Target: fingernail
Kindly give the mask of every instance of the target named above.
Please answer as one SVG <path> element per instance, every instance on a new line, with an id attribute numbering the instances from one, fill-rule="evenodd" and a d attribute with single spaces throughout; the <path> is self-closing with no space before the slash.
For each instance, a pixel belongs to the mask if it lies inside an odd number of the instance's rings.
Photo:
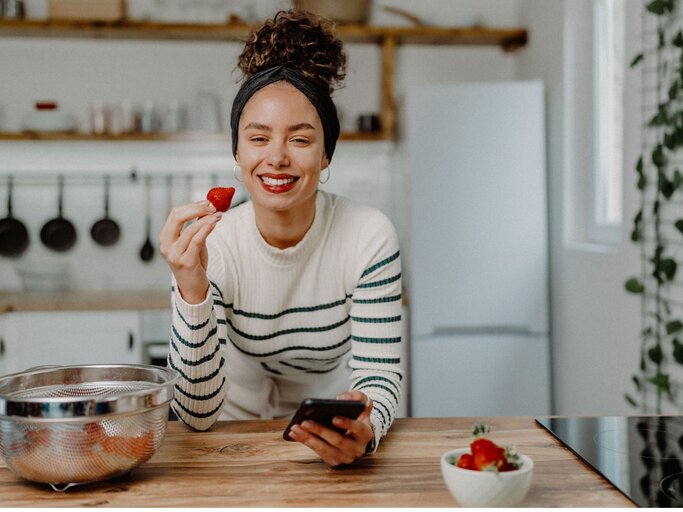
<path id="1" fill-rule="evenodd" d="M 333 421 L 334 424 L 340 424 L 342 423 L 342 419 L 339 417 L 334 417 L 332 421 Z"/>
<path id="2" fill-rule="evenodd" d="M 203 204 L 208 210 L 212 212 L 216 212 L 216 208 L 215 207 L 210 201 L 206 200 L 205 200 Z"/>
<path id="3" fill-rule="evenodd" d="M 217 212 L 219 213 L 214 214 L 214 221 L 217 221 L 221 219 L 222 217 L 222 212 Z"/>
<path id="4" fill-rule="evenodd" d="M 301 426 L 306 429 L 309 429 L 312 425 L 309 421 L 305 421 L 301 423 Z"/>

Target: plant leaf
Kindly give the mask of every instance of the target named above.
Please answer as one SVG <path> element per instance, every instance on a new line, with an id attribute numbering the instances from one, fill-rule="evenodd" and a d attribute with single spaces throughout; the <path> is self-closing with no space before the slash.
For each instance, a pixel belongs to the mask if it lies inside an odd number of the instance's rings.
<path id="1" fill-rule="evenodd" d="M 644 55 L 642 52 L 640 53 L 634 57 L 630 64 L 630 68 L 633 68 L 643 61 Z"/>
<path id="2" fill-rule="evenodd" d="M 679 338 L 673 338 L 672 342 L 673 346 L 673 354 L 674 360 L 678 363 L 683 365 L 683 346 L 678 339 Z"/>
<path id="3" fill-rule="evenodd" d="M 640 391 L 641 389 L 641 384 L 640 379 L 636 376 L 634 375 L 632 378 L 637 390 Z"/>
<path id="4" fill-rule="evenodd" d="M 648 350 L 648 356 L 651 361 L 657 365 L 661 364 L 663 360 L 663 352 L 660 344 L 655 345 L 655 346 Z"/>
<path id="5" fill-rule="evenodd" d="M 666 8 L 666 4 L 664 0 L 652 0 L 646 7 L 647 11 L 654 14 L 659 15 L 663 15 Z"/>
<path id="6" fill-rule="evenodd" d="M 643 285 L 638 278 L 632 277 L 626 281 L 625 285 L 625 289 L 630 293 L 639 294 L 643 293 L 645 289 Z"/>
<path id="7" fill-rule="evenodd" d="M 676 261 L 670 258 L 665 258 L 660 260 L 659 265 L 659 270 L 664 273 L 669 281 L 673 280 L 677 270 L 677 265 Z"/>
<path id="8" fill-rule="evenodd" d="M 659 180 L 658 179 L 659 185 L 659 189 L 662 194 L 668 201 L 671 197 L 675 191 L 675 188 L 673 184 L 664 174 L 665 173 L 660 173 Z"/>
<path id="9" fill-rule="evenodd" d="M 624 397 L 625 399 L 632 407 L 637 408 L 638 406 L 637 402 L 629 395 L 628 394 L 624 394 Z"/>
<path id="10" fill-rule="evenodd" d="M 675 189 L 676 189 L 680 188 L 683 183 L 683 175 L 680 171 L 679 169 L 675 169 L 673 175 L 673 179 L 672 181 Z"/>
<path id="11" fill-rule="evenodd" d="M 663 146 L 660 144 L 658 144 L 653 151 L 651 156 L 654 164 L 657 168 L 665 167 L 665 159 L 663 151 Z"/>
<path id="12" fill-rule="evenodd" d="M 677 229 L 683 234 L 683 219 L 678 219 L 674 224 Z"/>
<path id="13" fill-rule="evenodd" d="M 680 48 L 683 48 L 683 31 L 679 30 L 675 37 L 673 38 L 672 43 L 675 47 L 676 46 Z"/>
<path id="14" fill-rule="evenodd" d="M 644 190 L 647 184 L 647 180 L 644 171 L 643 158 L 644 157 L 640 156 L 637 162 L 635 169 L 638 175 L 637 187 L 640 191 Z"/>
<path id="15" fill-rule="evenodd" d="M 678 332 L 682 330 L 683 328 L 683 324 L 681 321 L 677 320 L 672 320 L 674 321 L 667 322 L 666 325 L 666 333 L 669 334 L 673 334 Z"/>
<path id="16" fill-rule="evenodd" d="M 671 395 L 669 375 L 667 374 L 658 373 L 656 376 L 647 379 L 647 381 L 651 383 L 657 387 L 659 391 Z"/>

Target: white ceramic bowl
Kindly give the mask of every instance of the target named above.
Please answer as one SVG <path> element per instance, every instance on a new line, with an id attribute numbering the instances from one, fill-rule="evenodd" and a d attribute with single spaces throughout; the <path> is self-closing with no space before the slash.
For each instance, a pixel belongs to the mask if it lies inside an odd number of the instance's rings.
<path id="1" fill-rule="evenodd" d="M 519 505 L 525 497 L 531 484 L 533 473 L 533 461 L 527 455 L 520 455 L 521 467 L 517 470 L 502 472 L 477 471 L 456 467 L 454 464 L 462 454 L 471 452 L 469 447 L 446 452 L 441 457 L 441 469 L 443 478 L 450 492 L 461 507 L 513 507 Z"/>

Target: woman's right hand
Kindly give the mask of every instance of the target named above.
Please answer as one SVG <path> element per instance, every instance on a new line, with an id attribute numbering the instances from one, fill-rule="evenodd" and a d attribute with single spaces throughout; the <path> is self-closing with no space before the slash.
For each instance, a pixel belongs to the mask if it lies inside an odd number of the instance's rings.
<path id="1" fill-rule="evenodd" d="M 175 278 L 178 291 L 183 299 L 190 304 L 200 304 L 205 299 L 209 284 L 207 276 L 208 253 L 206 247 L 206 239 L 216 225 L 222 214 L 215 209 L 207 199 L 173 208 L 168 217 L 159 235 L 160 251 L 170 268 Z M 194 219 L 198 219 L 184 228 L 185 223 Z"/>

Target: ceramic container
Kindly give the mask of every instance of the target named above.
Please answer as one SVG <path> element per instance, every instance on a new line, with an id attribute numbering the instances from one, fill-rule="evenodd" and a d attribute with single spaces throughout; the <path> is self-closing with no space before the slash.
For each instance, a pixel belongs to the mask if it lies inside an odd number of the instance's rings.
<path id="1" fill-rule="evenodd" d="M 454 450 L 444 453 L 441 457 L 441 468 L 443 479 L 451 494 L 461 507 L 515 507 L 523 501 L 530 487 L 533 475 L 533 461 L 527 455 L 520 455 L 521 467 L 517 470 L 502 472 L 478 471 L 460 468 L 454 465 L 461 454 L 470 452 L 469 447 Z"/>

